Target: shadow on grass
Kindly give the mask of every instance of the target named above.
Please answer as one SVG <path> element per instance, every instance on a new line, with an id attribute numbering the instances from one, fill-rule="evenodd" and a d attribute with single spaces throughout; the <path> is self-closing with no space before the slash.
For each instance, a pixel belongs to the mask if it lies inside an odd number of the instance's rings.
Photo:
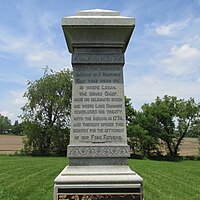
<path id="1" fill-rule="evenodd" d="M 200 158 L 200 155 L 190 156 L 179 156 L 175 157 L 169 156 L 154 156 L 146 157 L 142 155 L 135 154 L 131 154 L 130 160 L 131 159 L 141 159 L 139 160 L 147 159 L 161 161 L 172 161 L 177 162 L 185 160 L 198 160 L 199 162 Z"/>

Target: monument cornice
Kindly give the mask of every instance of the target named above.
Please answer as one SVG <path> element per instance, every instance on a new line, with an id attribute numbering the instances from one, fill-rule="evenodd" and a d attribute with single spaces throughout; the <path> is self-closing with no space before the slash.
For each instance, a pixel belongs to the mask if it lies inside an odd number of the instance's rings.
<path id="1" fill-rule="evenodd" d="M 124 55 L 121 53 L 73 53 L 72 56 L 72 64 L 124 64 Z"/>

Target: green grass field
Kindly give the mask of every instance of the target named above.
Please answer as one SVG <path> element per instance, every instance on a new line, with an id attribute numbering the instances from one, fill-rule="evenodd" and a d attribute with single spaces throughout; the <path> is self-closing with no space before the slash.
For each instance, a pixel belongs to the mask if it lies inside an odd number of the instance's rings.
<path id="1" fill-rule="evenodd" d="M 0 156 L 0 200 L 53 200 L 53 180 L 67 164 L 67 159 L 65 158 L 28 157 L 8 156 Z M 192 161 L 170 162 L 159 161 L 141 160 L 129 160 L 129 166 L 144 178 L 144 184 L 145 200 L 200 200 L 200 161 Z"/>

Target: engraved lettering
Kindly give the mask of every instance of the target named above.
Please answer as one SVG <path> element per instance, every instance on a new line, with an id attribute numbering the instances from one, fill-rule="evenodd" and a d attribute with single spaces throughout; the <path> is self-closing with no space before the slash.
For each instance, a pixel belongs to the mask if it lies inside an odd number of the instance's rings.
<path id="1" fill-rule="evenodd" d="M 74 98 L 74 102 L 79 102 L 83 101 L 83 98 Z"/>
<path id="2" fill-rule="evenodd" d="M 95 104 L 95 108 L 105 108 L 105 105 L 103 104 Z"/>
<path id="3" fill-rule="evenodd" d="M 79 64 L 84 63 L 122 63 L 122 64 L 124 63 L 124 59 L 123 54 L 113 54 L 109 55 L 107 54 L 103 54 L 103 53 L 98 55 L 96 54 L 78 53 L 74 53 L 72 59 L 72 63 L 81 63 Z"/>
<path id="4" fill-rule="evenodd" d="M 74 119 L 73 117 L 74 121 L 83 121 L 84 118 L 82 117 L 74 117 Z"/>
<path id="5" fill-rule="evenodd" d="M 111 83 L 111 80 L 109 79 L 102 79 L 101 78 L 100 83 Z"/>
<path id="6" fill-rule="evenodd" d="M 122 112 L 122 110 L 106 110 L 107 114 L 121 114 Z"/>
<path id="7" fill-rule="evenodd" d="M 84 119 L 89 121 L 93 118 L 91 117 L 85 117 L 86 118 Z"/>
<path id="8" fill-rule="evenodd" d="M 80 108 L 81 106 L 77 104 L 74 104 L 74 108 Z"/>
<path id="9" fill-rule="evenodd" d="M 79 92 L 79 95 L 82 96 L 87 96 L 87 92 Z"/>
<path id="10" fill-rule="evenodd" d="M 101 86 L 102 90 L 110 90 L 117 89 L 116 86 L 111 86 L 107 85 L 109 86 L 103 86 L 102 84 L 102 88 Z"/>
<path id="11" fill-rule="evenodd" d="M 106 104 L 106 108 L 122 108 L 122 104 Z"/>
<path id="12" fill-rule="evenodd" d="M 116 96 L 117 93 L 115 92 L 107 92 L 106 90 L 105 95 L 106 96 Z"/>
<path id="13" fill-rule="evenodd" d="M 74 114 L 97 114 L 97 110 L 76 110 L 75 109 Z"/>
<path id="14" fill-rule="evenodd" d="M 124 100 L 121 98 L 111 98 L 112 103 L 113 101 L 118 102 L 122 102 Z"/>
<path id="15" fill-rule="evenodd" d="M 100 88 L 99 84 L 98 86 L 86 86 L 86 89 L 89 90 L 99 90 Z"/>
<path id="16" fill-rule="evenodd" d="M 104 94 L 101 92 L 89 92 L 89 96 L 102 96 Z"/>
<path id="17" fill-rule="evenodd" d="M 87 133 L 88 131 L 88 129 L 74 129 L 73 127 L 73 132 L 76 133 Z"/>
<path id="18" fill-rule="evenodd" d="M 94 108 L 94 105 L 92 104 L 82 104 L 82 108 L 89 108 L 87 109 L 91 108 Z"/>

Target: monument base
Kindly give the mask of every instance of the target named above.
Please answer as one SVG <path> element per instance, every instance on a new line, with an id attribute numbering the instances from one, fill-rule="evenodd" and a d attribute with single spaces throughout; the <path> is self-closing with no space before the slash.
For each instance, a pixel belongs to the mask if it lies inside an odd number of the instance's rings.
<path id="1" fill-rule="evenodd" d="M 69 200 L 73 199 L 78 200 L 84 200 L 88 199 L 92 200 L 105 199 L 109 200 L 110 199 L 117 200 L 115 199 L 120 199 L 133 200 L 131 199 L 139 200 L 143 200 L 142 183 L 142 179 L 139 175 L 134 172 L 126 165 L 114 165 L 112 166 L 69 166 L 65 167 L 63 171 L 57 176 L 54 182 L 55 183 L 54 188 L 54 200 L 68 199 Z"/>

